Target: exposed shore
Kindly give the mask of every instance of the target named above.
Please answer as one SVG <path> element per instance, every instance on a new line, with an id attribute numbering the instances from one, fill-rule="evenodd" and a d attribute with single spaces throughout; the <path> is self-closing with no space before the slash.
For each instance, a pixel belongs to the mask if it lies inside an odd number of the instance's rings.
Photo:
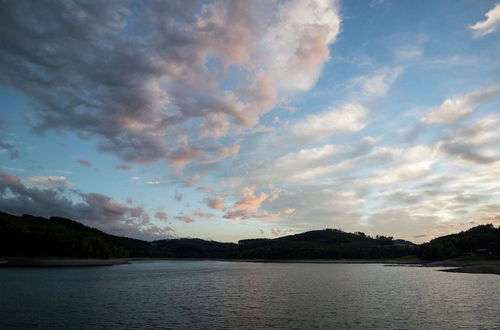
<path id="1" fill-rule="evenodd" d="M 125 264 L 129 263 L 131 259 L 125 258 L 103 259 L 89 259 L 67 258 L 46 257 L 44 258 L 16 257 L 5 257 L 0 259 L 0 267 L 78 267 L 101 266 L 107 266 Z"/>
<path id="2" fill-rule="evenodd" d="M 0 257 L 0 267 L 81 267 L 106 266 L 126 264 L 136 261 L 210 261 L 237 262 L 274 263 L 293 263 L 316 264 L 383 264 L 387 266 L 430 267 L 453 267 L 446 269 L 441 269 L 438 271 L 448 272 L 482 274 L 493 274 L 500 275 L 500 260 L 485 260 L 472 262 L 464 260 L 449 260 L 434 262 L 426 262 L 417 258 L 373 259 L 266 259 L 233 259 L 211 258 L 127 258 L 101 259 L 88 259 L 68 258 L 46 257 L 41 258 L 27 257 Z"/>
<path id="3" fill-rule="evenodd" d="M 476 260 L 472 261 L 455 259 L 435 262 L 429 262 L 413 257 L 402 257 L 404 258 L 386 259 L 232 259 L 210 258 L 132 258 L 131 261 L 161 261 L 165 260 L 176 261 L 212 261 L 235 262 L 275 263 L 293 263 L 316 264 L 383 264 L 387 266 L 412 267 L 454 267 L 449 269 L 441 270 L 446 272 L 495 274 L 500 275 L 500 260 Z"/>
<path id="4" fill-rule="evenodd" d="M 484 274 L 493 274 L 500 275 L 500 265 L 468 265 L 470 266 L 466 266 L 455 268 L 440 270 L 441 271 L 446 272 L 463 273 Z"/>

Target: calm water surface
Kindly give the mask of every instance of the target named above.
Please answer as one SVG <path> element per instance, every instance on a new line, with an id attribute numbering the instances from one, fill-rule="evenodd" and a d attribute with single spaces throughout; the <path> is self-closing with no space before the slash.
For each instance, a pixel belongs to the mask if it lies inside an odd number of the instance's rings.
<path id="1" fill-rule="evenodd" d="M 259 263 L 203 261 L 159 261 L 155 262 L 140 262 L 112 267 L 39 269 L 35 268 L 0 269 L 0 329 L 48 328 L 69 329 L 124 329 L 185 328 L 234 328 L 257 329 L 261 328 L 306 329 L 316 328 L 439 329 L 500 329 L 500 275 L 444 273 L 429 268 L 403 267 L 386 267 L 380 265 Z"/>

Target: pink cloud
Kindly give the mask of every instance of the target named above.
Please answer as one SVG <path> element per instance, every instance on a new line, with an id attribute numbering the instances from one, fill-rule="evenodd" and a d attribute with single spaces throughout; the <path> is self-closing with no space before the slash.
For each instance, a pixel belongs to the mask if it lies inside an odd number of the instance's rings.
<path id="1" fill-rule="evenodd" d="M 210 208 L 218 210 L 225 210 L 224 201 L 224 197 L 220 196 L 215 196 L 217 197 L 206 199 L 207 204 Z"/>
<path id="2" fill-rule="evenodd" d="M 4 181 L 7 186 L 17 184 L 21 182 L 21 180 L 19 177 L 11 175 L 8 175 L 3 172 L 0 169 L 0 180 Z"/>
<path id="3" fill-rule="evenodd" d="M 252 188 L 244 188 L 241 199 L 236 202 L 229 210 L 223 218 L 232 219 L 239 218 L 246 219 L 257 216 L 256 214 L 259 209 L 261 205 L 269 196 L 268 194 L 261 192 L 257 197 Z"/>
<path id="4" fill-rule="evenodd" d="M 180 220 L 186 223 L 190 223 L 194 222 L 194 218 L 193 220 L 190 216 L 184 215 L 186 216 L 175 216 L 174 218 L 178 220 Z"/>
<path id="5" fill-rule="evenodd" d="M 165 212 L 157 211 L 155 214 L 155 218 L 157 218 L 159 220 L 163 221 L 167 221 L 168 217 L 166 213 Z"/>
<path id="6" fill-rule="evenodd" d="M 213 214 L 208 212 L 204 212 L 200 210 L 196 210 L 194 213 L 195 216 L 203 218 L 210 218 L 214 216 Z"/>
<path id="7" fill-rule="evenodd" d="M 76 161 L 82 165 L 82 166 L 89 167 L 91 166 L 91 162 L 88 160 L 83 159 L 80 159 Z"/>
<path id="8" fill-rule="evenodd" d="M 130 215 L 133 217 L 140 217 L 143 213 L 143 208 L 138 206 L 136 207 L 130 208 Z"/>

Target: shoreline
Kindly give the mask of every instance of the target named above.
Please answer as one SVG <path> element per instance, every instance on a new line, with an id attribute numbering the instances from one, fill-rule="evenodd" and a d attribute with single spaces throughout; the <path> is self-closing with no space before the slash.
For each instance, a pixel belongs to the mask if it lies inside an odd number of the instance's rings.
<path id="1" fill-rule="evenodd" d="M 42 257 L 38 258 L 34 257 L 4 257 L 0 259 L 0 267 L 84 267 L 107 266 L 127 264 L 131 262 L 129 258 L 92 259 L 94 258 L 72 258 Z"/>
<path id="2" fill-rule="evenodd" d="M 422 265 L 423 261 L 409 260 L 387 259 L 239 259 L 217 258 L 131 258 L 131 261 L 209 261 L 232 262 L 243 262 L 266 263 L 293 263 L 316 264 L 386 264 L 409 265 Z"/>
<path id="3" fill-rule="evenodd" d="M 454 268 L 444 269 L 438 271 L 445 272 L 460 273 L 481 274 L 489 274 L 500 275 L 500 265 L 467 265 L 469 266 L 465 266 Z"/>
<path id="4" fill-rule="evenodd" d="M 428 267 L 447 268 L 437 270 L 443 272 L 482 274 L 491 274 L 500 275 L 500 260 L 483 260 L 474 262 L 462 260 L 447 260 L 430 262 L 413 258 L 411 259 L 238 259 L 216 258 L 114 258 L 106 259 L 51 257 L 10 257 L 0 257 L 0 268 L 17 267 L 91 267 L 121 265 L 136 262 L 173 261 L 208 261 L 231 262 L 275 263 L 325 264 L 382 264 L 389 267 Z"/>

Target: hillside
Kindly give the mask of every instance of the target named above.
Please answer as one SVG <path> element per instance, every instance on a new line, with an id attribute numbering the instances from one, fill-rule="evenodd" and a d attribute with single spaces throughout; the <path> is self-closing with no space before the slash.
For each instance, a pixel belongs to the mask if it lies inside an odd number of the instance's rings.
<path id="1" fill-rule="evenodd" d="M 151 242 L 135 239 L 110 235 L 72 220 L 54 217 L 48 219 L 26 215 L 16 216 L 0 212 L 0 256 L 57 257 L 88 258 L 109 258 L 132 257 L 160 258 L 212 258 L 245 259 L 365 259 L 394 258 L 415 255 L 427 260 L 441 260 L 474 253 L 486 253 L 488 258 L 499 258 L 500 229 L 490 225 L 479 226 L 462 233 L 439 237 L 425 244 L 417 245 L 405 240 L 395 240 L 391 237 L 381 236 L 371 237 L 361 232 L 349 233 L 336 229 L 317 230 L 271 239 L 260 238 L 241 240 L 238 244 L 209 241 L 193 238 L 159 240 Z"/>
<path id="2" fill-rule="evenodd" d="M 417 249 L 416 254 L 423 259 L 430 260 L 441 260 L 455 258 L 465 256 L 483 255 L 492 258 L 500 259 L 500 227 L 496 228 L 491 224 L 475 226 L 474 227 L 460 233 L 448 235 L 436 238 L 427 243 L 422 244 Z"/>
<path id="3" fill-rule="evenodd" d="M 51 256 L 58 257 L 91 258 L 101 258 L 124 257 L 130 256 L 129 251 L 123 245 L 114 243 L 111 235 L 108 235 L 98 230 L 68 219 L 53 217 L 49 219 L 27 215 L 19 216 L 15 216 L 4 213 L 0 213 L 0 255 L 7 256 L 18 256 L 41 257 Z"/>

